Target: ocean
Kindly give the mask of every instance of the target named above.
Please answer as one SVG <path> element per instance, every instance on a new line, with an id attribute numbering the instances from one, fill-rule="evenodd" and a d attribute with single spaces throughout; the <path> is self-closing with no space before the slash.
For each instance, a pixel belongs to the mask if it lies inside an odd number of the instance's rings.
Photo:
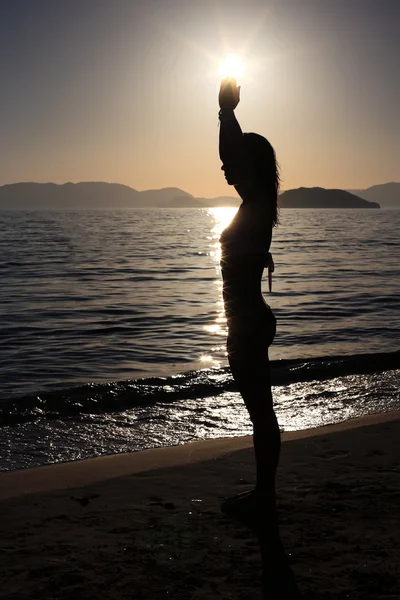
<path id="1" fill-rule="evenodd" d="M 0 305 L 1 327 L 0 362 L 0 470 L 10 470 L 160 446 L 175 445 L 201 439 L 251 434 L 251 423 L 227 367 L 225 346 L 226 328 L 221 292 L 219 234 L 235 214 L 236 208 L 201 209 L 139 209 L 111 211 L 0 212 Z M 400 211 L 359 209 L 331 210 L 282 209 L 280 226 L 275 229 L 271 249 L 275 263 L 272 293 L 268 293 L 266 277 L 263 292 L 277 319 L 277 334 L 271 350 L 274 400 L 278 419 L 283 430 L 297 430 L 342 421 L 356 416 L 399 409 L 400 341 Z"/>

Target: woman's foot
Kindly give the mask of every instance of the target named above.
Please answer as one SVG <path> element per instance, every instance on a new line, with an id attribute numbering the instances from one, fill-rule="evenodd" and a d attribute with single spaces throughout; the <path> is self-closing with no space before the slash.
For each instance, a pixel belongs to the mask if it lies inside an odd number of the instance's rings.
<path id="1" fill-rule="evenodd" d="M 221 507 L 221 511 L 229 517 L 237 519 L 245 525 L 251 528 L 259 528 L 265 521 L 270 522 L 276 522 L 276 510 L 275 499 L 271 494 L 259 490 L 256 488 L 227 499 L 222 502 Z"/>
<path id="2" fill-rule="evenodd" d="M 267 492 L 255 488 L 224 500 L 221 505 L 221 511 L 226 515 L 236 519 L 254 531 L 259 540 L 263 566 L 263 599 L 303 600 L 303 597 L 297 585 L 294 574 L 289 565 L 288 559 L 280 538 L 275 497 Z"/>
<path id="3" fill-rule="evenodd" d="M 221 511 L 229 516 L 233 516 L 234 512 L 245 510 L 254 503 L 255 497 L 257 493 L 256 489 L 251 489 L 224 500 L 221 505 Z"/>
<path id="4" fill-rule="evenodd" d="M 276 565 L 267 566 L 263 568 L 263 598 L 267 599 L 298 600 L 304 600 L 304 597 L 299 589 L 293 572 L 287 563 L 278 566 Z"/>

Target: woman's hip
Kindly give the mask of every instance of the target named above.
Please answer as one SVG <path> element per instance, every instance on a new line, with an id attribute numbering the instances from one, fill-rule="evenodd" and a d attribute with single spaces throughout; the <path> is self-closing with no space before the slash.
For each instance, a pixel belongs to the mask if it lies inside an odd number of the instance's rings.
<path id="1" fill-rule="evenodd" d="M 248 357 L 267 353 L 269 347 L 272 343 L 276 332 L 276 319 L 270 308 L 266 305 L 265 309 L 261 314 L 247 315 L 228 321 L 228 335 L 227 342 L 228 356 L 233 355 L 237 357 L 241 356 Z"/>

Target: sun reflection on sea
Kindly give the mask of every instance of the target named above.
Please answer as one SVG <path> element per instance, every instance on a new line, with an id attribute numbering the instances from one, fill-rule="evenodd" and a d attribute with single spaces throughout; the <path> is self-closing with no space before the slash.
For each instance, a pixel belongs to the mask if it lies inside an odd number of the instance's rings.
<path id="1" fill-rule="evenodd" d="M 231 221 L 236 213 L 238 209 L 237 207 L 212 207 L 207 210 L 208 214 L 213 218 L 214 222 L 214 227 L 211 232 L 216 234 L 214 236 L 219 238 L 224 228 L 228 226 Z"/>
<path id="2" fill-rule="evenodd" d="M 223 306 L 222 304 L 221 310 L 218 316 L 213 324 L 204 326 L 204 329 L 209 332 L 212 333 L 219 335 L 225 335 L 225 326 L 223 329 L 222 326 L 224 326 L 226 322 L 226 318 L 224 314 Z"/>
<path id="3" fill-rule="evenodd" d="M 236 213 L 238 207 L 215 207 L 207 209 L 207 213 L 212 219 L 209 239 L 210 243 L 210 256 L 213 258 L 217 277 L 213 282 L 218 288 L 220 294 L 222 291 L 222 283 L 220 271 L 220 246 L 219 239 L 222 232 L 229 224 Z M 222 298 L 222 295 L 220 299 L 216 304 L 217 315 L 213 322 L 204 326 L 203 329 L 210 334 L 225 338 L 226 334 L 226 320 Z M 221 366 L 220 361 L 215 360 L 213 356 L 209 354 L 200 355 L 200 361 L 208 366 Z M 212 350 L 221 352 L 223 346 L 219 345 Z"/>
<path id="4" fill-rule="evenodd" d="M 211 248 L 210 255 L 214 257 L 216 261 L 216 265 L 219 274 L 220 250 L 220 246 L 219 239 L 222 232 L 230 223 L 237 211 L 237 207 L 212 207 L 207 210 L 213 221 L 213 226 L 211 230 Z"/>

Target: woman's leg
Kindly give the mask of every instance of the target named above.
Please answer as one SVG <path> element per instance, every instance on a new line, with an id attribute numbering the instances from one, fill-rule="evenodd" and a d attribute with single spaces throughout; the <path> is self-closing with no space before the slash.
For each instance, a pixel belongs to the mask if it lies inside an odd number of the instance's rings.
<path id="1" fill-rule="evenodd" d="M 293 573 L 291 569 L 280 537 L 279 524 L 276 505 L 275 481 L 280 452 L 281 440 L 279 427 L 273 407 L 269 362 L 267 352 L 248 352 L 244 357 L 242 352 L 235 352 L 235 348 L 243 350 L 243 346 L 232 345 L 232 339 L 228 340 L 228 356 L 233 377 L 248 410 L 253 426 L 253 436 L 256 466 L 256 491 L 227 508 L 227 513 L 238 518 L 252 528 L 258 537 L 262 556 L 263 574 L 263 599 L 272 598 L 288 600 L 302 600 L 303 596 L 299 590 Z"/>
<path id="2" fill-rule="evenodd" d="M 229 361 L 233 377 L 246 406 L 253 424 L 253 437 L 256 466 L 256 490 L 271 497 L 271 501 L 275 502 L 275 481 L 280 452 L 281 439 L 279 427 L 273 407 L 273 403 L 270 376 L 270 367 L 267 354 L 252 357 L 248 355 L 244 358 L 234 357 L 231 353 Z"/>
<path id="3" fill-rule="evenodd" d="M 280 453 L 281 439 L 279 425 L 274 411 L 272 410 L 266 415 L 262 415 L 253 421 L 253 437 L 256 465 L 256 488 L 263 493 L 271 493 L 275 499 L 275 486 L 276 474 Z M 264 390 L 259 391 L 264 393 Z"/>

